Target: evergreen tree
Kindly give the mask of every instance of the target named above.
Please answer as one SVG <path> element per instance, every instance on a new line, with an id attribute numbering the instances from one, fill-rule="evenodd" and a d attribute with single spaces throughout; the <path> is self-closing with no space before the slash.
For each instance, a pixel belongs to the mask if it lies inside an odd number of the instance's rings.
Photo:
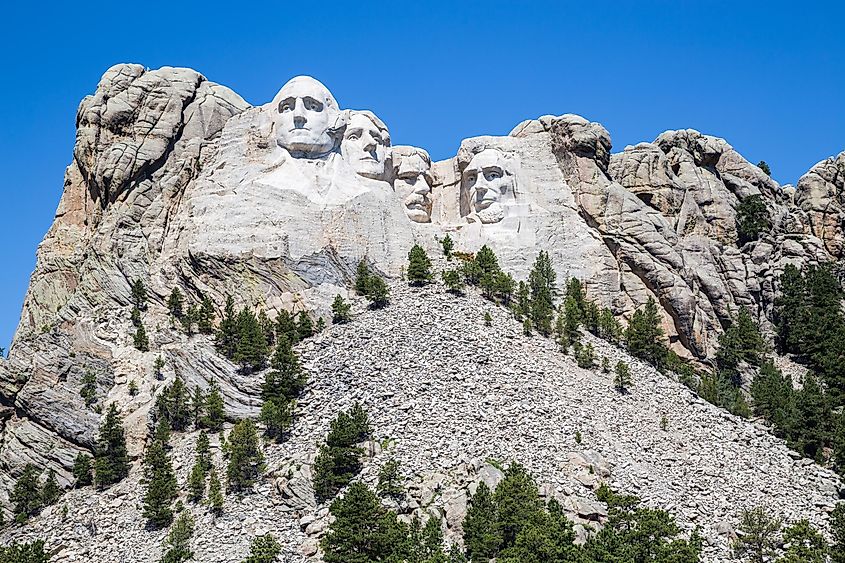
<path id="1" fill-rule="evenodd" d="M 205 492 L 205 472 L 202 461 L 198 458 L 197 458 L 191 470 L 188 483 L 190 500 L 196 503 L 201 501 Z"/>
<path id="2" fill-rule="evenodd" d="M 360 459 L 362 451 L 356 445 L 370 437 L 371 431 L 367 414 L 360 404 L 356 403 L 349 411 L 340 413 L 330 424 L 330 431 L 326 439 L 326 443 L 320 447 L 313 469 L 313 483 L 316 497 L 320 500 L 325 500 L 331 498 L 342 488 L 351 482 L 354 477 L 360 472 L 362 467 Z"/>
<path id="3" fill-rule="evenodd" d="M 186 510 L 181 513 L 174 523 L 166 539 L 164 546 L 168 548 L 160 562 L 163 563 L 181 563 L 193 558 L 193 553 L 190 549 L 190 540 L 193 534 L 195 525 L 192 515 Z"/>
<path id="4" fill-rule="evenodd" d="M 215 344 L 219 352 L 229 359 L 233 359 L 237 349 L 239 335 L 238 328 L 238 318 L 235 312 L 235 305 L 233 296 L 227 296 L 224 312 L 215 337 Z"/>
<path id="5" fill-rule="evenodd" d="M 484 318 L 483 316 L 485 326 L 492 326 L 492 317 L 489 311 L 485 311 Z"/>
<path id="6" fill-rule="evenodd" d="M 131 285 L 131 299 L 133 304 L 137 309 L 142 310 L 146 309 L 147 292 L 144 284 L 141 279 L 135 279 Z"/>
<path id="7" fill-rule="evenodd" d="M 208 435 L 205 431 L 201 431 L 197 437 L 195 451 L 197 461 L 200 463 L 204 474 L 209 472 L 212 467 L 211 459 L 210 444 Z"/>
<path id="8" fill-rule="evenodd" d="M 129 465 L 122 419 L 113 402 L 109 407 L 105 418 L 100 427 L 96 446 L 95 467 L 95 483 L 97 488 L 101 489 L 120 481 L 128 475 Z"/>
<path id="9" fill-rule="evenodd" d="M 374 273 L 369 277 L 368 290 L 366 296 L 371 303 L 371 307 L 377 309 L 382 308 L 388 304 L 389 300 L 389 289 L 386 283 L 379 275 Z"/>
<path id="10" fill-rule="evenodd" d="M 625 332 L 625 339 L 628 350 L 633 356 L 644 360 L 657 367 L 662 367 L 665 362 L 667 350 L 662 340 L 663 334 L 660 316 L 657 309 L 657 305 L 653 298 L 649 297 L 644 307 L 635 311 Z"/>
<path id="11" fill-rule="evenodd" d="M 505 472 L 504 478 L 496 488 L 493 497 L 496 507 L 496 532 L 505 548 L 512 546 L 523 527 L 538 518 L 543 506 L 539 499 L 537 486 L 533 479 L 524 467 L 516 463 L 512 463 Z"/>
<path id="12" fill-rule="evenodd" d="M 136 349 L 143 352 L 149 351 L 149 340 L 145 328 L 143 324 L 139 324 L 136 330 L 136 332 L 133 338 L 133 344 Z"/>
<path id="13" fill-rule="evenodd" d="M 227 471 L 228 489 L 236 491 L 244 491 L 252 488 L 264 469 L 264 457 L 261 451 L 255 425 L 250 419 L 245 419 L 238 422 L 231 431 L 228 442 L 229 450 L 229 459 Z"/>
<path id="14" fill-rule="evenodd" d="M 332 303 L 332 322 L 335 324 L 342 324 L 350 321 L 350 316 L 351 304 L 347 303 L 340 294 L 337 294 Z"/>
<path id="15" fill-rule="evenodd" d="M 326 324 L 323 317 L 319 316 L 317 322 L 315 325 L 315 333 L 321 333 L 326 328 Z"/>
<path id="16" fill-rule="evenodd" d="M 441 275 L 444 283 L 449 291 L 454 294 L 459 295 L 462 293 L 465 285 L 464 280 L 459 270 L 455 269 L 441 271 Z"/>
<path id="17" fill-rule="evenodd" d="M 213 513 L 218 516 L 222 514 L 224 503 L 224 496 L 220 481 L 214 468 L 211 468 L 209 476 L 209 485 L 208 502 Z"/>
<path id="18" fill-rule="evenodd" d="M 160 442 L 167 449 L 170 440 L 171 432 L 170 426 L 166 420 L 161 418 L 155 428 L 153 439 Z"/>
<path id="19" fill-rule="evenodd" d="M 830 515 L 830 527 L 831 543 L 830 547 L 831 563 L 845 563 L 845 502 L 839 502 Z"/>
<path id="20" fill-rule="evenodd" d="M 627 388 L 631 385 L 631 378 L 630 369 L 627 363 L 621 360 L 615 365 L 615 372 L 614 385 L 616 389 L 623 393 L 627 392 Z"/>
<path id="21" fill-rule="evenodd" d="M 80 389 L 80 394 L 84 399 L 86 407 L 90 407 L 96 403 L 96 376 L 89 370 L 86 371 L 81 380 L 82 386 Z"/>
<path id="22" fill-rule="evenodd" d="M 35 541 L 22 544 L 13 542 L 6 546 L 0 546 L 0 563 L 48 563 L 51 558 L 44 550 L 44 540 L 35 540 Z"/>
<path id="23" fill-rule="evenodd" d="M 237 318 L 237 339 L 233 360 L 240 365 L 242 370 L 249 372 L 262 369 L 266 363 L 268 354 L 268 346 L 264 332 L 255 314 L 249 309 L 245 307 L 239 314 Z"/>
<path id="24" fill-rule="evenodd" d="M 299 342 L 299 333 L 296 321 L 292 315 L 285 310 L 281 310 L 278 314 L 275 322 L 276 326 L 276 340 L 279 341 L 283 338 L 287 339 L 290 344 L 294 345 Z"/>
<path id="25" fill-rule="evenodd" d="M 793 387 L 791 378 L 784 376 L 771 359 L 767 359 L 761 366 L 758 374 L 753 380 L 751 386 L 751 393 L 754 403 L 754 411 L 758 416 L 762 416 L 772 424 L 778 436 L 784 437 L 787 427 L 787 420 L 793 400 Z"/>
<path id="26" fill-rule="evenodd" d="M 213 304 L 210 298 L 206 296 L 203 296 L 197 316 L 197 328 L 200 333 L 205 334 L 211 334 L 214 330 L 214 322 L 216 315 Z"/>
<path id="27" fill-rule="evenodd" d="M 181 291 L 178 286 L 175 286 L 171 292 L 167 302 L 167 307 L 171 315 L 178 320 L 182 320 L 183 312 L 184 299 Z"/>
<path id="28" fill-rule="evenodd" d="M 187 387 L 181 377 L 177 375 L 171 384 L 165 386 L 156 399 L 155 406 L 155 419 L 166 421 L 171 429 L 178 432 L 186 430 L 192 419 L 192 411 L 191 398 Z"/>
<path id="29" fill-rule="evenodd" d="M 41 509 L 43 505 L 41 492 L 38 481 L 39 470 L 33 465 L 28 463 L 25 466 L 21 474 L 16 480 L 12 491 L 9 498 L 14 508 L 15 521 L 19 523 L 24 523 L 29 517 L 38 513 Z"/>
<path id="30" fill-rule="evenodd" d="M 208 429 L 213 432 L 220 431 L 225 419 L 225 413 L 224 402 L 218 385 L 216 380 L 212 380 L 207 394 L 205 398 L 205 410 L 204 414 L 201 418 L 201 426 Z"/>
<path id="31" fill-rule="evenodd" d="M 496 274 L 501 270 L 495 253 L 487 245 L 483 245 L 474 258 L 482 277 L 487 274 Z"/>
<path id="32" fill-rule="evenodd" d="M 447 233 L 444 238 L 440 241 L 444 256 L 450 261 L 452 257 L 452 252 L 454 248 L 454 243 L 452 239 L 448 233 Z"/>
<path id="33" fill-rule="evenodd" d="M 738 537 L 733 546 L 735 556 L 756 563 L 764 563 L 770 560 L 776 553 L 779 532 L 782 524 L 781 520 L 773 517 L 763 508 L 759 507 L 751 510 L 744 510 L 742 514 Z"/>
<path id="34" fill-rule="evenodd" d="M 164 379 L 163 375 L 162 370 L 165 365 L 165 362 L 159 354 L 154 362 L 153 369 L 154 374 L 157 380 L 162 380 Z"/>
<path id="35" fill-rule="evenodd" d="M 594 348 L 590 342 L 582 346 L 581 345 L 577 346 L 575 357 L 578 366 L 585 369 L 592 369 L 595 365 L 595 355 Z"/>
<path id="36" fill-rule="evenodd" d="M 431 265 L 431 261 L 422 247 L 415 244 L 410 251 L 408 257 L 409 260 L 407 272 L 408 279 L 412 285 L 421 285 L 429 282 L 432 278 Z"/>
<path id="37" fill-rule="evenodd" d="M 298 316 L 297 325 L 297 333 L 300 341 L 313 336 L 314 332 L 314 325 L 309 315 L 305 311 L 301 311 Z"/>
<path id="38" fill-rule="evenodd" d="M 736 226 L 739 245 L 759 239 L 760 233 L 769 231 L 772 226 L 771 220 L 762 195 L 756 194 L 745 197 L 739 204 L 736 209 Z"/>
<path id="39" fill-rule="evenodd" d="M 494 297 L 505 306 L 509 306 L 512 300 L 516 284 L 515 280 L 510 274 L 500 271 L 495 275 L 493 279 Z"/>
<path id="40" fill-rule="evenodd" d="M 598 336 L 612 343 L 617 343 L 621 341 L 623 331 L 621 325 L 609 308 L 603 308 L 599 316 L 598 323 Z"/>
<path id="41" fill-rule="evenodd" d="M 265 376 L 265 380 L 262 389 L 262 396 L 265 401 L 279 399 L 290 401 L 298 398 L 305 386 L 307 379 L 297 355 L 286 338 L 280 337 L 271 361 L 271 370 Z"/>
<path id="42" fill-rule="evenodd" d="M 393 498 L 399 500 L 404 496 L 404 489 L 402 483 L 402 477 L 399 462 L 394 459 L 389 459 L 379 471 L 376 490 L 381 497 Z"/>
<path id="43" fill-rule="evenodd" d="M 138 327 L 142 325 L 141 311 L 137 307 L 133 307 L 130 314 L 130 318 L 131 322 L 134 327 Z"/>
<path id="44" fill-rule="evenodd" d="M 356 276 L 354 286 L 355 291 L 360 295 L 365 296 L 369 295 L 370 277 L 370 271 L 365 259 L 363 259 L 357 264 Z"/>
<path id="45" fill-rule="evenodd" d="M 530 318 L 526 317 L 523 322 L 523 334 L 526 336 L 531 336 L 532 334 L 532 323 Z"/>
<path id="46" fill-rule="evenodd" d="M 845 476 L 845 410 L 839 415 L 833 439 L 833 453 L 834 469 L 841 475 Z"/>
<path id="47" fill-rule="evenodd" d="M 91 457 L 84 453 L 80 452 L 75 459 L 72 472 L 76 480 L 76 486 L 79 487 L 87 486 L 92 484 L 93 480 Z"/>
<path id="48" fill-rule="evenodd" d="M 266 342 L 269 348 L 275 343 L 275 323 L 271 321 L 264 310 L 261 310 L 257 317 L 258 323 L 264 335 L 265 342 Z"/>
<path id="49" fill-rule="evenodd" d="M 150 526 L 158 528 L 168 525 L 173 521 L 173 515 L 172 504 L 177 495 L 176 478 L 170 461 L 165 450 L 165 444 L 155 439 L 147 450 L 143 461 L 146 489 L 143 501 L 143 514 Z"/>
<path id="50" fill-rule="evenodd" d="M 463 537 L 468 559 L 474 563 L 486 562 L 495 557 L 502 542 L 500 531 L 497 526 L 496 515 L 496 508 L 491 491 L 484 481 L 480 481 L 476 492 L 471 496 L 468 508 L 463 524 Z"/>
<path id="51" fill-rule="evenodd" d="M 765 161 L 761 160 L 757 165 L 758 168 L 767 175 L 771 177 L 771 171 L 769 166 Z"/>
<path id="52" fill-rule="evenodd" d="M 739 368 L 743 363 L 750 366 L 759 367 L 766 350 L 766 344 L 759 327 L 747 309 L 742 308 L 731 324 L 718 338 L 719 347 L 716 353 L 716 362 L 721 374 L 732 381 L 734 386 L 739 387 L 742 382 Z"/>
<path id="53" fill-rule="evenodd" d="M 189 336 L 194 335 L 194 325 L 196 325 L 199 317 L 199 312 L 195 305 L 191 305 L 181 317 L 180 319 L 184 332 Z"/>
<path id="54" fill-rule="evenodd" d="M 808 520 L 803 519 L 783 530 L 782 540 L 785 545 L 784 556 L 778 560 L 778 563 L 826 563 L 829 547 L 823 535 L 810 524 Z"/>
<path id="55" fill-rule="evenodd" d="M 553 302 L 556 292 L 555 280 L 556 276 L 552 266 L 550 258 L 547 252 L 541 251 L 535 261 L 529 274 L 530 304 L 530 313 L 533 325 L 538 332 L 544 336 L 551 335 L 555 308 Z"/>
<path id="56" fill-rule="evenodd" d="M 278 557 L 281 552 L 281 546 L 272 534 L 268 533 L 267 534 L 255 537 L 251 543 L 250 548 L 250 555 L 241 563 L 273 563 L 278 561 Z"/>
<path id="57" fill-rule="evenodd" d="M 793 448 L 807 457 L 821 461 L 824 447 L 829 441 L 831 429 L 830 425 L 831 421 L 829 404 L 824 392 L 815 376 L 809 373 L 804 377 L 802 388 L 793 393 L 793 400 L 786 424 L 787 428 L 787 440 Z"/>
<path id="58" fill-rule="evenodd" d="M 482 278 L 484 273 L 481 269 L 476 258 L 473 257 L 463 259 L 463 262 L 459 269 L 466 283 L 473 286 L 477 286 Z"/>
<path id="59" fill-rule="evenodd" d="M 191 421 L 195 428 L 200 428 L 201 424 L 201 419 L 204 411 L 206 399 L 205 394 L 201 388 L 197 384 L 194 388 L 190 403 L 191 413 Z"/>
<path id="60" fill-rule="evenodd" d="M 332 502 L 330 512 L 334 519 L 320 543 L 326 563 L 369 563 L 377 561 L 401 561 L 408 558 L 407 527 L 398 521 L 396 515 L 382 507 L 378 498 L 366 485 L 358 482 L 351 485 L 344 496 Z"/>
<path id="61" fill-rule="evenodd" d="M 513 308 L 516 320 L 522 321 L 524 317 L 530 317 L 530 299 L 529 286 L 523 281 L 519 281 L 517 285 L 516 296 L 516 301 Z"/>
<path id="62" fill-rule="evenodd" d="M 271 440 L 281 441 L 287 433 L 293 422 L 293 401 L 289 401 L 282 398 L 272 398 L 265 400 L 262 406 L 260 414 L 260 420 L 265 426 L 265 433 Z"/>
<path id="63" fill-rule="evenodd" d="M 46 478 L 41 490 L 41 501 L 43 506 L 49 506 L 57 502 L 63 492 L 56 479 L 55 472 L 52 468 L 48 470 Z"/>

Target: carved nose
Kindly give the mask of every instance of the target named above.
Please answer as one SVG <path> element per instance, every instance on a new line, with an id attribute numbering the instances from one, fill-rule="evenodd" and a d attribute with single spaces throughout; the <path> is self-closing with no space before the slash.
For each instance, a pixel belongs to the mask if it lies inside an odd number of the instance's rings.
<path id="1" fill-rule="evenodd" d="M 415 190 L 414 188 L 414 193 L 424 196 L 431 192 L 431 188 L 428 183 L 428 182 L 423 179 L 419 179 L 416 183 Z"/>

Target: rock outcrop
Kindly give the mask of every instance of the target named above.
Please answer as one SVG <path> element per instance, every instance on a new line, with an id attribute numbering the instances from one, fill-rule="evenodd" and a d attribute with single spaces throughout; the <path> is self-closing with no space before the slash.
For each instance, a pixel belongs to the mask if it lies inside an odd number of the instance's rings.
<path id="1" fill-rule="evenodd" d="M 782 267 L 842 258 L 844 153 L 818 164 L 793 187 L 782 187 L 720 139 L 689 130 L 671 131 L 613 155 L 609 132 L 577 115 L 545 116 L 520 123 L 508 136 L 466 138 L 453 158 L 434 163 L 421 147 L 391 147 L 388 126 L 370 111 L 344 109 L 324 85 L 306 76 L 290 80 L 268 104 L 251 107 L 232 91 L 191 70 L 123 64 L 108 70 L 94 93 L 79 104 L 77 140 L 56 217 L 42 244 L 8 360 L 0 360 L 0 503 L 7 507 L 9 490 L 26 463 L 55 470 L 62 484 L 69 484 L 75 455 L 93 448 L 100 417 L 79 395 L 83 375 L 94 374 L 100 406 L 116 401 L 125 416 L 132 456 L 144 451 L 148 412 L 163 384 L 153 376 L 153 362 L 162 357 L 165 382 L 179 375 L 189 386 L 220 385 L 229 419 L 258 414 L 261 374 L 243 375 L 203 336 L 187 337 L 173 326 L 164 302 L 178 286 L 191 306 L 208 297 L 220 311 L 227 296 L 273 316 L 282 309 L 330 318 L 329 303 L 336 294 L 345 295 L 361 259 L 383 274 L 398 280 L 414 243 L 439 255 L 439 239 L 449 233 L 460 251 L 473 252 L 488 243 L 506 270 L 523 280 L 540 250 L 548 250 L 560 281 L 572 275 L 584 281 L 588 294 L 624 320 L 651 296 L 659 302 L 670 344 L 679 354 L 707 363 L 714 356 L 718 335 L 741 306 L 768 324 Z M 312 380 L 293 439 L 272 451 L 275 486 L 262 485 L 261 512 L 252 526 L 279 530 L 313 552 L 315 539 L 287 520 L 270 525 L 274 509 L 297 514 L 312 531 L 324 524 L 325 508 L 315 505 L 306 485 L 314 445 L 336 409 L 356 398 L 370 404 L 379 429 L 399 444 L 394 452 L 421 481 L 411 488 L 426 499 L 435 488 L 451 533 L 472 485 L 488 457 L 522 461 L 535 471 L 549 495 L 563 495 L 583 525 L 602 517 L 586 492 L 599 476 L 676 511 L 687 529 L 695 523 L 717 531 L 766 491 L 764 479 L 773 481 L 784 516 L 806 515 L 821 524 L 838 485 L 829 473 L 790 459 L 783 445 L 760 429 L 707 406 L 670 381 L 639 365 L 636 375 L 643 385 L 637 396 L 620 400 L 600 377 L 577 369 L 542 342 L 522 340 L 500 311 L 493 332 L 475 326 L 481 301 L 450 301 L 433 289 L 414 294 L 395 284 L 397 304 L 381 314 L 365 313 L 358 327 L 337 328 L 303 348 Z M 744 198 L 761 195 L 772 219 L 772 230 L 741 246 L 736 238 L 736 208 Z M 140 353 L 132 344 L 130 284 L 140 278 L 150 294 L 143 318 L 152 351 Z M 98 497 L 70 494 L 68 502 L 133 511 L 137 492 L 130 483 Z M 684 421 L 684 427 L 629 439 L 622 430 L 660 412 Z M 56 522 L 63 540 L 91 551 L 99 540 L 77 538 L 82 521 Z M 144 551 L 107 551 L 149 557 L 148 542 L 128 516 L 121 520 Z M 216 524 L 203 532 L 209 555 L 229 524 Z M 801 496 L 786 477 L 797 470 L 811 492 Z M 715 558 L 727 544 L 713 531 L 709 551 Z M 590 448 L 576 448 L 568 442 L 580 428 Z M 616 359 L 622 352 L 596 341 L 602 353 Z M 247 498 L 232 512 L 253 510 Z M 374 452 L 372 468 L 386 455 Z M 418 320 L 410 327 L 401 314 Z"/>

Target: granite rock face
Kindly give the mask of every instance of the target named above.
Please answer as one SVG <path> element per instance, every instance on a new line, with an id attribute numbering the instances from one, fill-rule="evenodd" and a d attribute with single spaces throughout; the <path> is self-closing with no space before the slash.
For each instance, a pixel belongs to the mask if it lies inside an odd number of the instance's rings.
<path id="1" fill-rule="evenodd" d="M 230 420 L 259 413 L 261 374 L 244 375 L 217 353 L 208 336 L 188 337 L 174 327 L 164 304 L 173 287 L 179 287 L 191 306 L 208 296 L 220 312 L 227 295 L 272 317 L 282 309 L 330 319 L 330 302 L 337 293 L 347 298 L 357 263 L 363 259 L 388 278 L 399 279 L 413 243 L 439 256 L 439 240 L 448 233 L 461 251 L 474 252 L 487 243 L 516 279 L 525 279 L 538 252 L 548 250 L 560 281 L 572 275 L 584 281 L 588 294 L 624 320 L 651 296 L 659 302 L 670 344 L 679 354 L 707 363 L 714 356 L 718 334 L 740 307 L 747 307 L 767 326 L 783 267 L 842 258 L 844 153 L 815 165 L 794 187 L 779 185 L 722 140 L 690 130 L 668 131 L 654 140 L 613 153 L 609 132 L 577 115 L 547 116 L 522 122 L 508 136 L 465 138 L 454 157 L 433 163 L 425 150 L 411 146 L 392 147 L 388 126 L 371 111 L 344 109 L 324 85 L 309 77 L 292 78 L 269 103 L 252 107 L 233 92 L 188 69 L 121 64 L 107 70 L 94 94 L 82 100 L 77 117 L 77 138 L 55 219 L 41 246 L 8 360 L 0 360 L 0 503 L 8 507 L 8 492 L 26 463 L 54 469 L 66 485 L 75 455 L 93 448 L 100 416 L 79 394 L 83 376 L 94 374 L 98 407 L 116 401 L 125 416 L 131 455 L 144 451 L 149 410 L 163 385 L 179 376 L 191 387 L 219 384 Z M 458 522 L 476 475 L 495 476 L 476 462 L 486 457 L 482 445 L 458 440 L 479 406 L 463 400 L 485 386 L 471 361 L 438 383 L 428 400 L 451 406 L 452 443 L 434 433 L 414 437 L 426 451 L 473 456 L 448 466 L 412 467 L 422 480 L 412 485 L 419 498 L 446 486 L 442 511 L 450 525 Z M 642 486 L 648 472 L 634 454 L 609 438 L 585 452 L 542 460 L 536 443 L 511 439 L 523 431 L 512 427 L 497 434 L 493 443 L 507 458 L 526 462 L 557 495 L 565 473 L 584 487 L 604 462 L 633 468 L 620 483 L 658 502 L 685 503 L 684 488 L 652 494 Z M 303 528 L 324 526 L 325 507 L 316 507 L 305 485 L 314 443 L 332 414 L 305 404 L 304 438 L 278 450 L 272 505 L 313 518 Z M 358 397 L 373 402 L 361 389 L 388 393 L 410 384 L 398 358 L 381 357 L 366 369 L 391 377 L 354 388 L 336 385 L 340 369 L 330 358 L 308 347 L 313 396 L 332 397 L 333 407 Z M 537 351 L 549 360 L 495 376 L 503 378 L 496 400 L 515 413 L 522 410 L 526 388 L 505 381 L 566 382 L 574 367 L 546 351 Z M 469 335 L 445 331 L 405 334 L 416 343 L 417 362 L 460 356 L 476 343 Z M 762 195 L 773 221 L 771 231 L 742 246 L 737 242 L 736 209 L 743 198 Z M 541 412 L 528 408 L 520 422 L 526 429 L 553 415 L 574 428 L 573 412 L 588 398 L 557 393 Z M 150 296 L 142 316 L 151 343 L 149 352 L 139 352 L 132 344 L 130 283 L 142 279 Z M 715 410 L 710 416 L 689 419 L 698 440 L 712 440 L 725 423 Z M 386 425 L 406 440 L 419 404 L 403 405 Z M 383 349 L 377 322 L 398 326 L 390 308 L 356 339 Z M 602 516 L 586 497 L 572 500 L 572 514 L 588 523 Z M 759 453 L 743 437 L 723 451 L 753 464 Z M 610 425 L 611 409 L 593 404 L 599 425 Z M 508 328 L 499 338 L 503 350 L 519 343 Z M 668 409 L 655 378 L 653 409 Z M 806 507 L 797 499 L 780 507 L 795 515 Z M 343 356 L 346 344 L 326 344 L 325 353 Z M 159 380 L 152 371 L 159 355 L 166 363 Z M 416 299 L 396 284 L 401 305 Z M 756 487 L 756 473 L 735 485 Z M 303 535 L 304 549 L 312 551 L 314 535 Z M 693 520 L 715 513 L 707 503 Z"/>

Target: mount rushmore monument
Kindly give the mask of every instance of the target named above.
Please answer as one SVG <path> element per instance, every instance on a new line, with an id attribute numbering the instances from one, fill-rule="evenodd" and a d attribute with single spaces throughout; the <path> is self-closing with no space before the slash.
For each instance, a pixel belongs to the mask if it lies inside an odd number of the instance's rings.
<path id="1" fill-rule="evenodd" d="M 607 129 L 578 115 L 544 116 L 517 124 L 508 135 L 465 138 L 452 158 L 434 162 L 425 148 L 392 145 L 389 126 L 371 110 L 345 109 L 324 84 L 306 75 L 290 79 L 267 104 L 251 106 L 235 93 L 190 69 L 123 64 L 112 67 L 78 107 L 76 142 L 53 225 L 42 242 L 8 359 L 0 359 L 0 503 L 6 506 L 15 479 L 27 463 L 55 470 L 61 484 L 70 485 L 75 456 L 93 449 L 101 416 L 87 407 L 78 393 L 84 374 L 94 372 L 99 393 L 123 407 L 131 455 L 142 452 L 153 385 L 141 384 L 141 399 L 128 396 L 128 384 L 149 370 L 156 356 L 164 358 L 167 377 L 179 376 L 191 387 L 219 384 L 228 417 L 255 416 L 260 408 L 260 382 L 242 374 L 205 339 L 184 340 L 170 329 L 165 303 L 173 287 L 180 287 L 189 305 L 209 297 L 219 310 L 231 295 L 238 307 L 248 306 L 274 317 L 281 309 L 329 318 L 334 295 L 349 296 L 357 265 L 362 259 L 381 274 L 398 280 L 414 243 L 438 255 L 439 240 L 448 234 L 459 251 L 474 252 L 486 244 L 494 250 L 503 269 L 524 280 L 540 250 L 548 251 L 559 280 L 573 276 L 583 281 L 587 295 L 624 321 L 651 297 L 657 301 L 671 349 L 705 366 L 714 356 L 718 336 L 740 308 L 747 307 L 764 327 L 769 325 L 780 273 L 787 264 L 806 265 L 843 258 L 845 153 L 820 161 L 793 186 L 781 186 L 721 139 L 690 130 L 667 131 L 654 140 L 613 152 Z M 149 294 L 147 329 L 154 354 L 138 352 L 130 340 L 131 283 L 142 279 Z M 736 207 L 749 196 L 763 197 L 772 226 L 755 241 L 739 242 Z"/>

